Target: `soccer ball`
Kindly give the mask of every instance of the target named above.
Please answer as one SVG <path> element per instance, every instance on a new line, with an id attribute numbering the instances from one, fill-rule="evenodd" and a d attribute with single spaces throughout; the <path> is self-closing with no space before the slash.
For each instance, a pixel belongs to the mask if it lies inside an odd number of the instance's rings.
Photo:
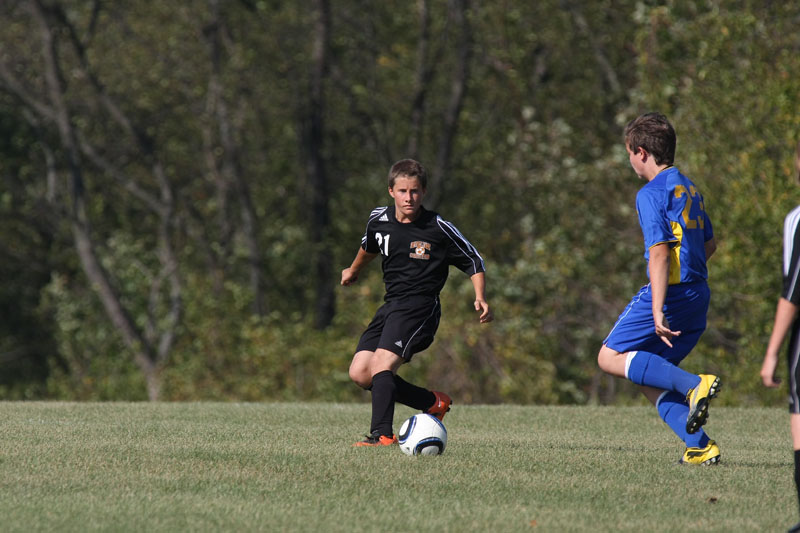
<path id="1" fill-rule="evenodd" d="M 417 414 L 408 418 L 402 425 L 398 436 L 399 448 L 407 455 L 438 455 L 443 454 L 447 440 L 447 430 L 441 421 L 429 414 Z"/>

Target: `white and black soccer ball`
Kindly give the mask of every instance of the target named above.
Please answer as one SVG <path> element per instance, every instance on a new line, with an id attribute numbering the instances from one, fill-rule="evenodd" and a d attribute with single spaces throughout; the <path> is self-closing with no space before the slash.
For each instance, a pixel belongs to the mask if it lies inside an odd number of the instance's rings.
<path id="1" fill-rule="evenodd" d="M 439 455 L 444 452 L 447 441 L 447 430 L 441 421 L 429 414 L 417 414 L 409 418 L 402 424 L 398 437 L 399 447 L 406 455 Z"/>

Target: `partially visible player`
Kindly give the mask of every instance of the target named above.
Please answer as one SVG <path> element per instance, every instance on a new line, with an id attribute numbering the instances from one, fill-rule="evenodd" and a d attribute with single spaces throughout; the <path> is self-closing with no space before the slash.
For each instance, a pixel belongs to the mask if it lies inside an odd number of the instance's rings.
<path id="1" fill-rule="evenodd" d="M 351 266 L 342 270 L 341 285 L 347 286 L 357 281 L 360 271 L 372 260 L 380 254 L 386 292 L 384 305 L 380 307 L 360 339 L 350 366 L 349 375 L 356 384 L 372 392 L 372 414 L 370 434 L 355 446 L 382 446 L 394 444 L 397 440 L 392 427 L 395 401 L 443 419 L 452 402 L 448 394 L 433 391 L 408 383 L 396 374 L 401 365 L 410 361 L 414 355 L 430 346 L 438 327 L 441 313 L 439 295 L 447 279 L 450 264 L 455 266 L 470 276 L 475 292 L 474 308 L 479 314 L 480 323 L 488 323 L 494 318 L 485 297 L 485 269 L 483 260 L 477 250 L 453 225 L 422 205 L 427 185 L 427 172 L 421 164 L 411 159 L 404 159 L 394 164 L 389 171 L 388 190 L 395 204 L 376 208 L 371 212 L 361 246 Z"/>
<path id="2" fill-rule="evenodd" d="M 598 363 L 601 369 L 612 375 L 626 378 L 641 386 L 642 393 L 656 406 L 661 418 L 686 445 L 681 464 L 714 464 L 720 460 L 720 447 L 700 428 L 707 420 L 709 402 L 720 388 L 720 379 L 714 375 L 695 375 L 677 367 L 694 347 L 705 329 L 710 295 L 706 262 L 716 249 L 711 221 L 706 212 L 703 198 L 695 184 L 673 166 L 676 143 L 675 131 L 665 116 L 659 113 L 647 113 L 636 118 L 625 127 L 625 141 L 631 166 L 639 177 L 647 181 L 637 194 L 636 205 L 643 236 L 650 283 L 641 288 L 618 318 L 598 354 Z"/>
<path id="3" fill-rule="evenodd" d="M 794 452 L 794 478 L 799 504 L 800 502 L 800 397 L 798 391 L 800 379 L 800 324 L 797 319 L 800 302 L 800 206 L 796 206 L 784 219 L 783 269 L 783 288 L 777 304 L 773 327 L 764 358 L 760 374 L 764 385 L 773 388 L 780 387 L 780 380 L 775 376 L 779 357 L 779 352 L 787 333 L 791 332 L 787 357 L 788 361 L 790 425 Z M 798 144 L 795 165 L 800 181 L 800 144 Z M 800 533 L 800 521 L 788 531 Z"/>

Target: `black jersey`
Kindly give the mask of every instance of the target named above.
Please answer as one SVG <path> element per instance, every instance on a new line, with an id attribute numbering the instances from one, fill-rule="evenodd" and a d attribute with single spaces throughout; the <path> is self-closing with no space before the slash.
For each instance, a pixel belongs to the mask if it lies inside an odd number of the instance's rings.
<path id="1" fill-rule="evenodd" d="M 485 271 L 484 262 L 477 250 L 458 230 L 453 224 L 442 219 L 437 213 L 421 208 L 420 215 L 411 223 L 399 223 L 395 216 L 395 206 L 375 208 L 371 213 L 361 245 L 367 253 L 381 253 L 383 276 L 386 289 L 385 302 L 404 297 L 418 295 L 437 296 L 446 282 L 450 265 L 454 265 L 469 276 Z"/>
<path id="2" fill-rule="evenodd" d="M 782 296 L 787 300 L 795 304 L 800 304 L 800 206 L 798 206 L 786 216 L 784 223 L 784 238 L 783 285 Z"/>

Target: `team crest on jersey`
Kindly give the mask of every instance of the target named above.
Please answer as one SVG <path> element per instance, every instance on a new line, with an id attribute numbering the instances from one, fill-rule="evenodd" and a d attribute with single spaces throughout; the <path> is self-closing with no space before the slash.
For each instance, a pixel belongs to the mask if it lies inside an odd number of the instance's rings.
<path id="1" fill-rule="evenodd" d="M 430 259 L 430 255 L 427 253 L 431 248 L 431 244 L 423 241 L 415 241 L 410 243 L 410 247 L 413 251 L 409 255 L 410 258 L 428 260 Z"/>

